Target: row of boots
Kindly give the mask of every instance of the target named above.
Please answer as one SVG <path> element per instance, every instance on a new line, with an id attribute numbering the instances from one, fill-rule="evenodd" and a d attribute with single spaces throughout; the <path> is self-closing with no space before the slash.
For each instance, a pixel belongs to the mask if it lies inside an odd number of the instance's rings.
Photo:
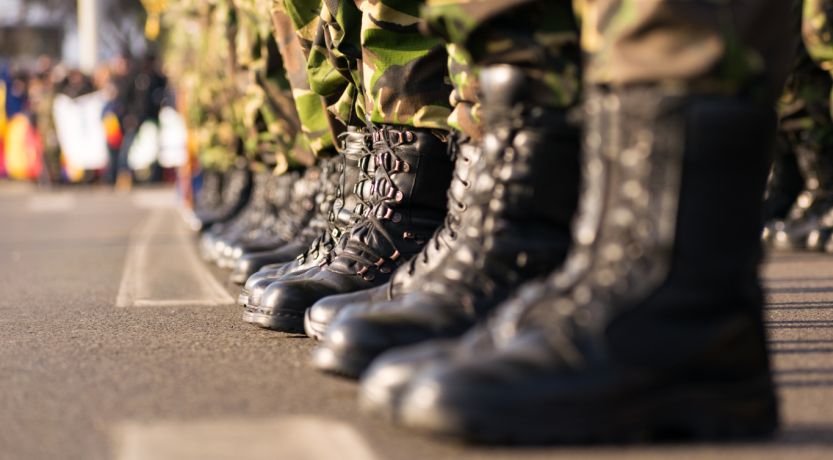
<path id="1" fill-rule="evenodd" d="M 719 439 L 767 435 L 777 427 L 777 412 L 762 322 L 763 297 L 758 277 L 762 204 L 771 138 L 775 120 L 772 109 L 726 97 L 679 95 L 667 88 L 649 86 L 624 89 L 596 88 L 588 92 L 581 111 L 547 108 L 531 97 L 523 71 L 502 64 L 481 71 L 484 138 L 477 141 L 445 132 L 397 126 L 352 127 L 339 138 L 339 155 L 304 171 L 278 176 L 234 170 L 226 188 L 198 212 L 203 224 L 200 245 L 205 258 L 233 270 L 232 280 L 243 285 L 239 300 L 246 322 L 271 330 L 306 334 L 319 342 L 311 361 L 320 370 L 360 381 L 360 401 L 364 408 L 410 428 L 485 442 L 559 442 L 624 441 L 674 437 Z"/>

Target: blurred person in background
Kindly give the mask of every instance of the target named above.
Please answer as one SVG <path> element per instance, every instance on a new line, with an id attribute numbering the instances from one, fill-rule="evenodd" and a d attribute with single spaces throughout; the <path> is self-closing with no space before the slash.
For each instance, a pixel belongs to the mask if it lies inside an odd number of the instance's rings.
<path id="1" fill-rule="evenodd" d="M 5 144 L 5 139 L 7 122 L 6 109 L 5 111 L 9 78 L 8 77 L 8 66 L 3 62 L 0 66 L 0 178 L 5 177 Z"/>
<path id="2" fill-rule="evenodd" d="M 120 62 L 116 63 L 117 73 L 123 75 L 117 85 L 118 95 L 115 99 L 115 109 L 114 113 L 119 114 L 123 135 L 119 156 L 119 169 L 117 181 L 117 188 L 129 188 L 134 174 L 127 168 L 129 152 L 141 126 L 146 122 L 158 124 L 159 120 L 159 113 L 166 99 L 168 84 L 167 77 L 162 73 L 156 54 L 149 53 L 133 72 L 128 69 L 126 73 L 122 74 L 124 64 Z M 144 171 L 139 173 L 141 179 L 153 181 L 161 179 L 161 169 L 156 165 L 149 171 Z"/>
<path id="3" fill-rule="evenodd" d="M 37 61 L 34 78 L 29 89 L 29 95 L 34 126 L 38 134 L 42 155 L 43 167 L 39 176 L 39 180 L 42 184 L 59 183 L 61 179 L 61 166 L 60 149 L 55 128 L 53 113 L 54 99 L 56 94 L 55 79 L 56 74 L 52 59 L 47 56 L 40 56 Z"/>
<path id="4" fill-rule="evenodd" d="M 104 107 L 102 115 L 108 153 L 108 165 L 103 178 L 105 182 L 112 185 L 116 183 L 118 172 L 121 167 L 119 154 L 123 141 L 123 135 L 120 116 L 122 112 L 119 106 L 119 86 L 117 82 L 123 79 L 126 74 L 126 59 L 118 58 L 111 63 L 102 65 L 97 69 L 94 80 L 98 90 L 103 91 L 107 102 Z"/>

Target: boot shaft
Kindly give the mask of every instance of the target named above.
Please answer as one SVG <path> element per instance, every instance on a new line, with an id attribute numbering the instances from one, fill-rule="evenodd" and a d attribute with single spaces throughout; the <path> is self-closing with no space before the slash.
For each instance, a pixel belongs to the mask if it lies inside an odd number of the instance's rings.
<path id="1" fill-rule="evenodd" d="M 533 294 L 519 296 L 503 313 L 496 327 L 508 339 L 518 330 L 543 327 L 557 342 L 569 336 L 587 359 L 602 355 L 634 369 L 675 369 L 731 375 L 764 373 L 768 368 L 762 322 L 762 294 L 757 272 L 762 254 L 760 240 L 762 198 L 775 126 L 774 110 L 732 98 L 670 94 L 661 88 L 650 87 L 612 90 L 597 88 L 585 101 L 587 129 L 582 163 L 584 174 L 579 213 L 575 223 L 573 247 L 564 268 L 551 277 L 546 288 Z"/>
<path id="2" fill-rule="evenodd" d="M 339 235 L 345 233 L 369 207 L 370 186 L 375 168 L 375 163 L 372 158 L 368 134 L 357 128 L 351 127 L 340 136 L 340 154 L 339 152 L 341 175 L 330 219 L 334 234 Z"/>
<path id="3" fill-rule="evenodd" d="M 372 133 L 373 149 L 373 158 L 375 169 L 370 191 L 372 194 L 371 203 L 373 207 L 369 212 L 377 218 L 416 227 L 427 238 L 436 228 L 447 212 L 446 199 L 453 168 L 449 155 L 448 134 L 430 130 L 393 126 L 381 126 Z"/>

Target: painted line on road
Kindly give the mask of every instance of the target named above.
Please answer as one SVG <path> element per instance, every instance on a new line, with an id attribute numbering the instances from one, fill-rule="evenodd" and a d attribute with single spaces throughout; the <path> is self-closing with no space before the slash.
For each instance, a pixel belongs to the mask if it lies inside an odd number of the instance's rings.
<path id="1" fill-rule="evenodd" d="M 168 421 L 143 423 L 128 422 L 118 425 L 112 432 L 116 460 L 208 460 L 233 459 L 262 460 L 286 459 L 309 460 L 374 460 L 378 458 L 363 437 L 351 426 L 343 422 L 319 417 L 305 416 L 290 416 L 281 418 L 257 419 L 246 419 L 238 418 L 181 422 Z"/>
<path id="2" fill-rule="evenodd" d="M 74 209 L 76 205 L 76 201 L 75 196 L 65 193 L 59 194 L 39 194 L 30 197 L 27 203 L 28 212 L 37 213 L 69 212 Z"/>
<path id="3" fill-rule="evenodd" d="M 143 224 L 131 235 L 121 282 L 116 300 L 116 307 L 165 307 L 234 305 L 234 299 L 206 268 L 196 252 L 191 236 L 174 209 L 157 209 L 151 212 Z"/>

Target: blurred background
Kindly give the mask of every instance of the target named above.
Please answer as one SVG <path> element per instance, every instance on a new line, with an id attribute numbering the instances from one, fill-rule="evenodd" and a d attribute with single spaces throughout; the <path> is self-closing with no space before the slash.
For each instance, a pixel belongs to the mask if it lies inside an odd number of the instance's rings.
<path id="1" fill-rule="evenodd" d="M 177 110 L 177 103 L 158 55 L 161 44 L 159 14 L 166 6 L 166 0 L 0 0 L 0 156 L 0 180 L 30 181 L 44 187 L 66 184 L 105 184 L 126 190 L 137 184 L 172 182 L 189 163 L 188 136 L 184 121 Z"/>

